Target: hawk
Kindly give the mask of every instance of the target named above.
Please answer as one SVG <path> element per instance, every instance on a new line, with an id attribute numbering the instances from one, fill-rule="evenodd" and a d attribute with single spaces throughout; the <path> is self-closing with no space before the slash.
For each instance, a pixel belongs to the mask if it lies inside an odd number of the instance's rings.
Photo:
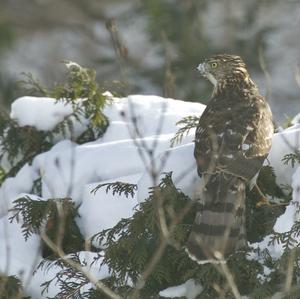
<path id="1" fill-rule="evenodd" d="M 187 243 L 186 249 L 189 255 L 200 263 L 225 261 L 227 256 L 246 245 L 245 218 L 245 186 L 259 171 L 270 150 L 274 128 L 271 111 L 264 97 L 260 95 L 257 87 L 250 77 L 245 64 L 239 56 L 223 54 L 212 56 L 197 67 L 201 75 L 209 80 L 214 86 L 212 95 L 196 129 L 194 154 L 196 161 L 198 173 L 202 178 L 200 187 L 197 193 L 197 212 L 193 227 Z"/>

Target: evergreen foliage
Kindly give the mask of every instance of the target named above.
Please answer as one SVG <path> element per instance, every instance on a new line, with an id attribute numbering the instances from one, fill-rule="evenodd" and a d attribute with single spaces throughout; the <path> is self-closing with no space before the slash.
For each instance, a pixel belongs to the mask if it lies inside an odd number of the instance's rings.
<path id="1" fill-rule="evenodd" d="M 0 141 L 2 148 L 0 158 L 1 165 L 5 164 L 6 160 L 10 165 L 10 166 L 5 172 L 3 168 L 3 174 L 1 184 L 6 177 L 13 176 L 19 171 L 21 167 L 27 163 L 30 163 L 35 156 L 40 153 L 48 150 L 52 147 L 51 141 L 47 137 L 52 135 L 53 133 L 46 132 L 42 131 L 38 131 L 36 128 L 28 126 L 22 127 L 19 126 L 16 121 L 12 120 L 6 112 L 1 112 L 0 119 Z"/>
<path id="2" fill-rule="evenodd" d="M 18 199 L 14 201 L 13 216 L 10 217 L 10 221 L 17 221 L 20 217 L 22 220 L 22 232 L 26 241 L 33 233 L 38 234 L 45 234 L 52 242 L 66 253 L 72 253 L 83 249 L 84 241 L 79 229 L 75 221 L 75 217 L 78 216 L 78 212 L 70 198 L 66 198 L 58 199 L 59 198 L 44 200 L 34 200 L 27 196 Z M 42 239 L 42 251 L 43 257 L 55 258 L 56 252 L 53 252 L 51 248 L 48 247 L 46 243 Z"/>
<path id="3" fill-rule="evenodd" d="M 246 214 L 247 234 L 248 240 L 251 242 L 257 242 L 262 241 L 265 236 L 271 233 L 276 220 L 285 210 L 285 206 L 291 199 L 292 195 L 290 191 L 286 192 L 282 186 L 278 186 L 274 169 L 269 165 L 264 165 L 261 169 L 256 183 L 261 192 L 267 197 L 268 195 L 268 202 L 262 202 L 261 194 L 257 193 L 255 186 L 251 191 L 247 189 L 247 198 L 246 202 L 247 210 L 252 212 Z"/>
<path id="4" fill-rule="evenodd" d="M 42 294 L 43 294 L 54 284 L 60 286 L 61 291 L 54 296 L 56 297 L 49 297 L 47 298 L 52 299 L 75 298 L 73 299 L 82 298 L 90 298 L 85 294 L 81 292 L 81 288 L 89 284 L 90 282 L 84 274 L 83 272 L 79 271 L 69 265 L 68 261 L 73 263 L 82 267 L 86 267 L 86 261 L 81 259 L 78 253 L 74 253 L 69 255 L 67 260 L 60 258 L 54 261 L 44 260 L 40 263 L 39 268 L 45 271 L 47 271 L 54 266 L 60 269 L 57 275 L 50 280 L 43 283 L 42 284 L 43 289 Z"/>
<path id="5" fill-rule="evenodd" d="M 39 81 L 35 80 L 31 74 L 25 74 L 27 80 L 20 82 L 28 94 L 30 94 L 53 97 L 60 101 L 71 104 L 73 108 L 73 112 L 67 116 L 50 131 L 39 131 L 34 127 L 28 126 L 20 127 L 16 121 L 12 120 L 6 112 L 2 111 L 0 115 L 0 142 L 2 147 L 0 158 L 0 165 L 9 163 L 10 167 L 2 168 L 1 183 L 7 177 L 14 176 L 20 169 L 24 165 L 31 162 L 35 156 L 50 149 L 57 140 L 57 136 L 70 139 L 80 144 L 85 142 L 92 141 L 103 135 L 108 125 L 108 121 L 103 112 L 103 108 L 108 102 L 107 97 L 103 95 L 103 91 L 96 81 L 96 76 L 95 71 L 81 67 L 77 64 L 70 62 L 66 62 L 67 70 L 67 77 L 66 82 L 56 84 L 52 89 L 48 89 L 42 85 Z M 85 118 L 90 121 L 85 131 L 79 136 L 75 138 L 73 126 L 74 120 L 80 122 Z"/>
<path id="6" fill-rule="evenodd" d="M 292 167 L 293 167 L 293 169 L 296 164 L 300 164 L 300 152 L 299 150 L 295 150 L 294 153 L 291 153 L 284 156 L 282 160 L 285 165 L 288 165 L 290 162 Z"/>
<path id="7" fill-rule="evenodd" d="M 24 89 L 25 89 L 31 94 L 36 94 L 58 99 L 56 101 L 64 101 L 64 103 L 71 103 L 74 110 L 74 114 L 78 119 L 81 115 L 90 120 L 92 127 L 102 127 L 107 121 L 107 120 L 103 113 L 103 109 L 107 101 L 107 97 L 103 94 L 104 90 L 99 85 L 96 81 L 96 73 L 94 70 L 82 67 L 76 63 L 70 61 L 66 61 L 65 64 L 67 68 L 67 78 L 66 82 L 56 84 L 52 89 L 48 89 L 45 87 L 38 81 L 33 78 L 31 74 L 24 74 L 26 79 L 20 82 Z M 80 99 L 84 101 L 79 102 Z"/>
<path id="8" fill-rule="evenodd" d="M 213 5 L 220 5 L 219 10 L 224 9 L 223 14 L 227 21 L 223 23 L 225 27 L 224 30 L 229 34 L 221 41 L 215 42 L 209 34 L 209 30 L 205 30 L 206 26 L 205 22 L 210 12 L 212 6 L 212 2 L 207 0 L 187 1 L 175 0 L 171 1 L 161 0 L 146 0 L 141 2 L 142 12 L 146 15 L 148 22 L 148 29 L 150 36 L 157 44 L 161 45 L 162 51 L 169 52 L 166 48 L 166 39 L 170 46 L 171 50 L 166 60 L 171 60 L 169 62 L 172 75 L 175 81 L 173 85 L 176 89 L 173 93 L 178 97 L 199 101 L 199 97 L 204 104 L 211 92 L 211 85 L 201 82 L 194 84 L 196 76 L 195 62 L 200 62 L 202 57 L 207 57 L 213 53 L 222 53 L 228 52 L 228 47 L 232 53 L 238 53 L 243 57 L 247 59 L 247 64 L 257 72 L 261 72 L 262 70 L 259 54 L 259 48 L 263 54 L 267 46 L 265 41 L 267 36 L 275 30 L 270 26 L 264 26 L 258 29 L 256 15 L 252 12 L 257 11 L 262 2 L 257 0 L 248 2 L 243 8 L 243 17 L 239 18 L 234 17 L 229 13 L 234 7 L 232 2 L 218 2 Z M 161 71 L 159 74 L 156 70 L 155 74 L 150 74 L 153 81 L 160 85 L 169 78 Z M 253 34 L 253 38 L 247 38 L 247 33 L 250 29 Z M 217 21 L 217 25 L 223 24 Z M 201 98 L 199 93 L 201 89 Z"/>
<path id="9" fill-rule="evenodd" d="M 122 219 L 113 229 L 105 230 L 94 236 L 94 239 L 102 246 L 107 247 L 103 262 L 109 265 L 112 270 L 112 279 L 117 286 L 124 286 L 128 281 L 137 282 L 139 276 L 146 267 L 150 259 L 159 247 L 162 240 L 161 229 L 157 213 L 157 206 L 161 205 L 165 214 L 167 226 L 170 226 L 174 215 L 180 215 L 181 212 L 190 201 L 181 191 L 176 189 L 171 179 L 171 174 L 167 174 L 158 187 L 150 189 L 149 198 L 138 206 L 133 217 L 129 219 Z M 191 209 L 184 218 L 182 222 L 178 223 L 171 236 L 169 241 L 172 246 L 169 246 L 157 266 L 156 269 L 148 279 L 141 295 L 146 297 L 152 292 L 151 288 L 155 285 L 161 288 L 166 287 L 173 281 L 180 279 L 179 270 L 182 262 L 191 264 L 187 257 L 183 262 L 184 253 L 178 249 L 184 245 L 191 225 L 189 221 L 196 212 Z"/>
<path id="10" fill-rule="evenodd" d="M 30 297 L 25 297 L 23 293 L 23 288 L 19 279 L 14 276 L 5 276 L 0 274 L 0 299 L 30 299 Z"/>
<path id="11" fill-rule="evenodd" d="M 92 284 L 86 272 L 88 263 L 80 256 L 79 252 L 87 249 L 95 252 L 94 263 L 101 262 L 109 267 L 110 277 L 100 281 L 123 298 L 130 298 L 137 293 L 137 298 L 159 298 L 159 291 L 171 286 L 181 284 L 192 278 L 203 286 L 203 290 L 196 299 L 227 298 L 235 298 L 230 280 L 222 266 L 211 264 L 199 265 L 190 259 L 185 252 L 185 244 L 191 230 L 198 206 L 193 201 L 174 185 L 171 172 L 165 174 L 158 186 L 150 187 L 148 198 L 137 206 L 132 217 L 127 219 L 121 219 L 114 227 L 99 232 L 93 236 L 91 248 L 85 248 L 83 238 L 75 220 L 79 216 L 76 208 L 70 198 L 33 199 L 27 196 L 15 200 L 10 221 L 22 220 L 22 231 L 26 240 L 34 234 L 40 234 L 43 244 L 43 260 L 38 267 L 46 271 L 54 267 L 60 268 L 55 276 L 42 284 L 45 293 L 52 285 L 57 284 L 62 290 L 53 298 L 108 298 L 101 290 Z M 284 255 L 280 258 L 275 260 L 267 249 L 261 250 L 250 247 L 232 254 L 226 264 L 241 295 L 246 295 L 253 299 L 268 298 L 278 291 L 282 291 L 287 283 L 286 273 L 292 276 L 290 286 L 284 296 L 290 299 L 299 299 L 300 256 L 299 245 L 296 239 L 300 234 L 300 221 L 296 221 L 288 232 L 280 233 L 273 231 L 274 222 L 286 210 L 284 205 L 291 200 L 290 186 L 283 186 L 278 182 L 273 168 L 268 165 L 262 168 L 257 180 L 257 184 L 263 194 L 270 199 L 270 204 L 259 206 L 262 194 L 247 190 L 247 238 L 251 243 L 261 241 L 268 235 L 271 244 L 283 243 Z M 102 112 L 105 102 L 99 87 L 95 82 L 95 74 L 73 63 L 68 63 L 68 82 L 56 85 L 50 92 L 29 76 L 28 86 L 44 95 L 65 99 L 73 105 L 75 119 L 80 120 L 81 116 L 90 117 L 90 125 L 84 135 L 74 141 L 86 142 L 99 137 L 108 124 Z M 2 160 L 8 159 L 13 167 L 7 172 L 0 168 L 0 176 L 3 180 L 9 175 L 13 175 L 26 163 L 31 161 L 37 154 L 50 148 L 53 144 L 53 136 L 72 127 L 73 123 L 68 117 L 51 132 L 43 132 L 30 127 L 21 128 L 5 114 L 0 120 L 0 140 L 3 146 Z M 131 200 L 137 190 L 137 185 L 120 182 L 99 184 L 92 192 L 96 193 L 101 187 L 115 195 L 124 195 L 124 200 Z M 173 145 L 180 142 L 198 122 L 199 117 L 186 117 L 178 123 L 181 127 L 172 140 Z M 283 163 L 289 163 L 294 167 L 299 161 L 299 153 L 295 152 L 283 157 Z M 15 286 L 14 290 L 19 290 L 21 284 L 14 278 L 8 278 L 0 279 L 0 288 L 3 281 Z M 35 181 L 32 191 L 34 195 L 41 195 L 41 177 Z M 46 236 L 58 249 L 53 251 L 42 238 Z M 81 102 L 76 98 L 87 99 Z M 62 257 L 61 252 L 68 255 Z M 6 290 L 13 290 L 11 286 Z"/>
<path id="12" fill-rule="evenodd" d="M 161 257 L 139 291 L 139 298 L 159 298 L 159 291 L 169 286 L 181 284 L 192 277 L 204 287 L 203 292 L 196 298 L 218 298 L 223 291 L 224 298 L 234 298 L 225 275 L 220 267 L 212 264 L 199 265 L 191 260 L 184 251 L 184 246 L 192 226 L 196 210 L 191 204 L 191 200 L 173 185 L 171 173 L 167 173 L 158 186 L 150 189 L 148 198 L 136 208 L 134 215 L 128 219 L 122 219 L 115 227 L 97 233 L 93 238 L 93 243 L 97 242 L 99 248 L 106 248 L 106 250 L 100 250 L 98 259 L 103 259 L 101 263 L 109 266 L 111 277 L 102 281 L 113 290 L 124 298 L 130 298 L 134 291 L 132 285 L 138 283 L 145 270 L 149 266 L 149 262 L 158 251 L 164 239 L 161 223 L 159 217 L 158 208 L 162 208 L 166 223 L 170 233 L 165 249 Z M 250 247 L 234 254 L 228 259 L 228 266 L 233 275 L 238 288 L 241 293 L 247 295 L 251 294 L 250 298 L 267 298 L 279 289 L 284 280 L 281 267 L 279 262 L 271 258 L 267 250 L 263 252 L 253 251 Z M 44 285 L 47 286 L 56 281 L 62 286 L 62 291 L 55 298 L 61 298 L 67 294 L 74 294 L 78 291 L 78 298 L 108 298 L 99 290 L 91 289 L 80 295 L 79 288 L 90 283 L 81 272 L 58 260 L 53 263 L 48 263 L 48 267 L 61 263 L 62 269 L 56 277 Z M 258 239 L 270 233 L 271 225 L 269 230 L 257 230 L 257 226 L 249 226 L 248 231 Z M 280 212 L 275 213 L 264 211 L 265 220 L 274 223 L 279 214 L 285 210 L 281 205 Z M 248 215 L 253 217 L 262 216 L 260 208 L 250 207 Z M 101 186 L 113 188 L 127 192 L 123 183 L 117 183 Z M 264 277 L 264 266 L 273 269 L 268 277 Z M 70 257 L 83 266 L 84 264 L 75 254 Z M 252 254 L 257 254 L 259 259 L 248 258 Z M 77 282 L 73 282 L 72 277 L 80 277 Z M 174 229 L 170 229 L 176 218 Z M 300 231 L 298 226 L 295 230 Z M 263 226 L 266 223 L 259 223 Z"/>
<path id="13" fill-rule="evenodd" d="M 108 183 L 100 184 L 90 192 L 96 194 L 97 191 L 101 188 L 106 187 L 106 193 L 108 193 L 110 191 L 112 191 L 112 195 L 119 194 L 117 195 L 121 195 L 123 194 L 128 198 L 129 196 L 133 197 L 137 189 L 137 185 L 135 184 L 126 183 L 117 181 L 117 182 L 112 183 Z"/>
<path id="14" fill-rule="evenodd" d="M 131 295 L 129 286 L 124 290 L 124 285 L 129 281 L 136 283 L 159 246 L 161 238 L 161 229 L 158 217 L 157 206 L 157 200 L 162 201 L 167 223 L 170 224 L 174 215 L 178 215 L 191 200 L 173 185 L 171 174 L 167 174 L 158 187 L 150 189 L 149 198 L 137 208 L 136 212 L 131 219 L 122 219 L 114 228 L 101 232 L 93 237 L 102 245 L 107 248 L 103 262 L 109 266 L 112 272 L 111 281 L 117 290 L 125 297 Z M 184 251 L 184 246 L 191 228 L 195 214 L 195 209 L 191 209 L 176 226 L 170 242 L 166 248 L 164 253 L 140 293 L 141 298 L 157 298 L 158 291 L 168 286 L 180 284 L 191 278 L 196 279 L 205 289 L 198 298 L 213 298 L 219 295 L 214 288 L 217 284 L 221 289 L 225 290 L 226 298 L 233 298 L 224 275 L 218 266 L 208 264 L 200 266 L 191 260 Z M 251 252 L 251 248 L 238 252 L 230 257 L 228 265 L 234 275 L 241 294 L 252 294 L 251 298 L 267 298 L 274 290 L 271 284 L 275 282 L 278 276 L 274 275 L 272 282 L 266 281 L 261 282 L 257 278 L 263 270 L 263 265 L 255 260 L 248 260 L 247 255 Z M 249 227 L 253 234 L 261 234 L 260 230 L 256 233 L 256 227 Z M 275 221 L 278 214 L 269 216 Z M 248 213 L 254 215 L 258 211 L 252 210 Z M 170 213 L 170 206 L 175 212 Z M 263 262 L 268 262 L 266 257 Z M 268 254 L 264 253 L 268 258 Z"/>
<path id="15" fill-rule="evenodd" d="M 210 40 L 205 34 L 199 24 L 201 24 L 201 10 L 208 5 L 206 1 L 181 1 L 175 0 L 176 4 L 167 1 L 159 0 L 147 0 L 142 2 L 142 10 L 146 15 L 148 19 L 148 29 L 150 36 L 156 43 L 160 44 L 166 53 L 167 59 L 171 65 L 169 70 L 176 83 L 171 85 L 185 94 L 185 98 L 198 99 L 199 97 L 195 84 L 189 84 L 194 81 L 196 70 L 194 74 L 191 70 L 195 69 L 195 61 L 198 61 L 200 57 L 208 56 L 212 46 Z M 152 75 L 154 82 L 159 83 L 171 79 L 162 72 L 160 74 L 156 72 L 155 76 Z M 180 55 L 173 55 L 173 51 L 168 52 L 165 45 L 169 43 L 171 48 L 175 50 Z M 206 88 L 207 94 L 210 89 Z M 173 93 L 178 94 L 175 89 Z M 189 28 L 188 35 L 186 28 Z"/>
<path id="16" fill-rule="evenodd" d="M 175 146 L 175 145 L 180 143 L 185 136 L 189 133 L 191 129 L 196 128 L 197 124 L 198 125 L 200 118 L 201 117 L 193 116 L 189 116 L 187 117 L 186 117 L 177 122 L 176 125 L 181 126 L 180 129 L 179 129 L 171 140 L 171 146 Z"/>
<path id="17" fill-rule="evenodd" d="M 2 62 L 0 60 L 0 101 L 2 109 L 10 104 L 11 100 L 16 97 L 16 85 L 12 77 L 5 69 Z M 6 54 L 12 47 L 14 43 L 16 37 L 15 33 L 9 24 L 3 20 L 3 17 L 0 23 L 0 57 Z"/>

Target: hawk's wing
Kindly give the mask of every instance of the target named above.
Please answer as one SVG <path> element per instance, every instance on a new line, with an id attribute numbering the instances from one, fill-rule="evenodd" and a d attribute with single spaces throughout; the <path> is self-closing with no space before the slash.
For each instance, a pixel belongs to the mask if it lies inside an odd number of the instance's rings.
<path id="1" fill-rule="evenodd" d="M 195 155 L 199 173 L 203 175 L 204 188 L 199 195 L 199 210 L 196 217 L 193 228 L 187 243 L 187 250 L 191 257 L 203 262 L 212 261 L 229 254 L 245 245 L 245 183 L 253 177 L 260 169 L 264 160 L 270 149 L 273 130 L 270 111 L 266 103 L 258 97 L 255 102 L 236 104 L 227 99 L 216 99 L 208 105 L 200 120 L 196 131 L 195 146 Z"/>
<path id="2" fill-rule="evenodd" d="M 196 131 L 195 140 L 195 149 L 194 153 L 197 163 L 199 173 L 207 172 L 224 171 L 249 180 L 259 171 L 265 158 L 270 150 L 273 131 L 273 125 L 270 121 L 271 117 L 271 113 L 267 103 L 259 95 L 253 102 L 232 105 L 231 101 L 216 99 L 212 99 L 211 103 L 206 109 L 201 117 Z"/>

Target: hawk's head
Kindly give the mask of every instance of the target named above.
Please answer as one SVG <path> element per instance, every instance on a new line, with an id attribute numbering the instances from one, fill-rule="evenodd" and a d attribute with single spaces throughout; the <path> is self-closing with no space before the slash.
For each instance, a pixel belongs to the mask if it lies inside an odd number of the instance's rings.
<path id="1" fill-rule="evenodd" d="M 243 81 L 249 78 L 248 72 L 246 66 L 241 57 L 234 55 L 223 54 L 217 55 L 211 57 L 200 64 L 197 68 L 200 72 L 202 76 L 206 77 L 215 87 L 218 83 L 229 81 L 230 82 L 239 81 Z"/>

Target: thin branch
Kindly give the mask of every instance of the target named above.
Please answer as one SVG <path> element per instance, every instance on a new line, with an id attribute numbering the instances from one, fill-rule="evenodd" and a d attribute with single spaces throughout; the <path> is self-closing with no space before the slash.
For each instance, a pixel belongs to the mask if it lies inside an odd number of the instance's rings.
<path id="1" fill-rule="evenodd" d="M 226 263 L 220 263 L 220 266 L 228 283 L 235 298 L 236 299 L 241 299 L 241 296 L 239 292 L 233 277 Z"/>
<path id="2" fill-rule="evenodd" d="M 155 253 L 138 280 L 137 284 L 136 282 L 136 287 L 133 292 L 129 298 L 131 299 L 135 299 L 139 298 L 139 294 L 140 290 L 144 287 L 145 283 L 154 270 L 158 262 L 159 262 L 163 255 L 166 248 L 170 241 L 170 239 L 168 238 L 163 238 L 160 243 L 160 244 Z M 194 204 L 194 202 L 193 201 L 189 201 L 182 210 L 180 214 L 176 217 L 174 217 L 171 224 L 170 223 L 169 231 L 168 235 L 171 236 L 175 229 L 177 224 L 179 223 L 190 210 Z"/>
<path id="3" fill-rule="evenodd" d="M 292 249 L 290 252 L 288 262 L 286 273 L 286 278 L 284 288 L 284 292 L 287 294 L 289 294 L 291 290 L 293 277 L 294 269 L 295 253 L 295 249 Z"/>
<path id="4" fill-rule="evenodd" d="M 54 252 L 65 262 L 71 267 L 81 273 L 93 284 L 94 284 L 97 289 L 102 292 L 110 298 L 113 299 L 123 299 L 119 295 L 114 292 L 104 284 L 95 277 L 88 271 L 84 270 L 84 269 L 81 265 L 66 257 L 66 255 L 61 248 L 60 248 L 54 244 L 51 240 L 46 234 L 45 232 L 42 232 L 41 235 L 42 240 L 51 248 L 53 252 Z"/>

